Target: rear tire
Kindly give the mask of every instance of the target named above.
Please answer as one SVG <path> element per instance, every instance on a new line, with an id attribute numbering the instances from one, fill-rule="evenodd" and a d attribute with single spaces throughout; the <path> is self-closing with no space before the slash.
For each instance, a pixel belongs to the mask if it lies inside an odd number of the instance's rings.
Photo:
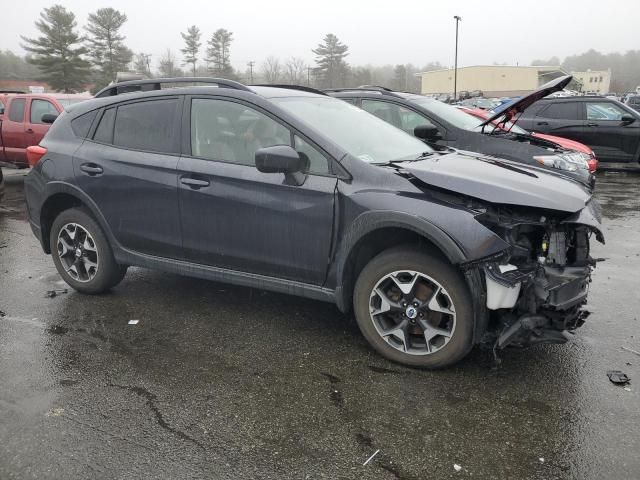
<path id="1" fill-rule="evenodd" d="M 447 261 L 437 256 L 431 255 L 419 249 L 405 246 L 393 248 L 380 253 L 365 266 L 357 279 L 354 291 L 354 310 L 357 322 L 363 335 L 375 350 L 388 359 L 408 366 L 435 369 L 450 366 L 465 357 L 473 345 L 473 306 L 470 293 L 462 275 Z"/>
<path id="2" fill-rule="evenodd" d="M 125 276 L 128 267 L 116 264 L 109 242 L 101 228 L 88 212 L 81 208 L 73 208 L 64 211 L 57 216 L 53 223 L 50 234 L 50 247 L 55 266 L 63 280 L 70 286 L 81 293 L 96 294 L 105 292 L 118 284 Z"/>

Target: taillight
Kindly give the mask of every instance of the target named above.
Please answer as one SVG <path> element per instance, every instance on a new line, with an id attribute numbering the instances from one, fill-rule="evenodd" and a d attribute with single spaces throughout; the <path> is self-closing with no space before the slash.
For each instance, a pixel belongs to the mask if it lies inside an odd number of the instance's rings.
<path id="1" fill-rule="evenodd" d="M 29 146 L 26 150 L 26 154 L 28 162 L 31 167 L 35 167 L 36 165 L 42 158 L 47 152 L 47 149 L 38 145 L 33 146 Z"/>

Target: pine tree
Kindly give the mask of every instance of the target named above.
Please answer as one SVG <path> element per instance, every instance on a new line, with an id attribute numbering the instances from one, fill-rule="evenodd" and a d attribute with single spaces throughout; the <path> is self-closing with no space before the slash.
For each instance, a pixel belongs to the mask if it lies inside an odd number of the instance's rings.
<path id="1" fill-rule="evenodd" d="M 122 43 L 126 37 L 118 32 L 127 20 L 126 15 L 111 7 L 98 9 L 95 13 L 89 14 L 88 24 L 85 28 L 89 34 L 87 44 L 91 61 L 97 70 L 96 88 L 98 89 L 116 80 L 117 72 L 126 70 L 133 57 L 133 52 Z"/>
<path id="2" fill-rule="evenodd" d="M 201 33 L 197 26 L 194 25 L 188 28 L 187 33 L 180 33 L 185 43 L 185 47 L 181 51 L 184 57 L 183 65 L 191 64 L 194 77 L 196 74 L 198 55 L 201 45 L 200 39 L 201 37 Z"/>
<path id="3" fill-rule="evenodd" d="M 208 43 L 207 55 L 208 55 L 207 61 L 211 64 L 210 70 L 214 75 L 229 78 L 235 78 L 236 76 L 230 61 L 230 45 L 233 40 L 233 33 L 221 28 L 215 31 Z"/>
<path id="4" fill-rule="evenodd" d="M 34 23 L 42 35 L 34 39 L 21 37 L 25 43 L 21 46 L 32 55 L 27 60 L 38 67 L 42 73 L 41 79 L 50 85 L 52 89 L 69 93 L 83 90 L 89 74 L 89 63 L 81 57 L 87 52 L 86 48 L 80 45 L 81 39 L 75 29 L 77 25 L 74 14 L 60 5 L 55 5 L 42 11 L 39 20 Z"/>
<path id="5" fill-rule="evenodd" d="M 341 43 L 339 39 L 333 34 L 329 33 L 325 37 L 322 44 L 319 44 L 317 48 L 312 50 L 316 57 L 316 71 L 319 75 L 324 86 L 331 88 L 335 86 L 339 83 L 345 83 L 348 70 L 348 66 L 344 59 L 348 54 L 348 46 Z"/>

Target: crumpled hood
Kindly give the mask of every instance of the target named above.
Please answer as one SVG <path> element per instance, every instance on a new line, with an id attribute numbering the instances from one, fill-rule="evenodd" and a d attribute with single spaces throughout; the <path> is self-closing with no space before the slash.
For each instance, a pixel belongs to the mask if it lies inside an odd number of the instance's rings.
<path id="1" fill-rule="evenodd" d="M 574 213 L 583 209 L 591 197 L 578 183 L 550 173 L 518 163 L 510 162 L 491 157 L 459 152 L 442 155 L 434 155 L 419 161 L 400 164 L 402 170 L 408 172 L 426 184 L 496 204 L 514 205 L 539 208 Z"/>

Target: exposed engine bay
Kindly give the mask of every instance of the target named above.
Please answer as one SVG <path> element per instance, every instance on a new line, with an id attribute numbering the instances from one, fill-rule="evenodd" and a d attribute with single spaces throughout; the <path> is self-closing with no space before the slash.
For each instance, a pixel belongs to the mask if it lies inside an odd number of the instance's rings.
<path id="1" fill-rule="evenodd" d="M 561 217 L 518 208 L 488 207 L 477 219 L 489 227 L 511 246 L 510 251 L 501 258 L 494 259 L 481 266 L 485 279 L 489 322 L 484 341 L 493 342 L 498 349 L 508 346 L 524 346 L 539 343 L 565 343 L 570 337 L 570 333 L 582 325 L 590 313 L 585 309 L 592 271 L 597 263 L 590 255 L 590 237 L 595 234 L 598 240 L 603 241 L 600 231 L 592 225 L 569 222 Z M 598 205 L 591 201 L 587 208 L 599 219 Z"/>

